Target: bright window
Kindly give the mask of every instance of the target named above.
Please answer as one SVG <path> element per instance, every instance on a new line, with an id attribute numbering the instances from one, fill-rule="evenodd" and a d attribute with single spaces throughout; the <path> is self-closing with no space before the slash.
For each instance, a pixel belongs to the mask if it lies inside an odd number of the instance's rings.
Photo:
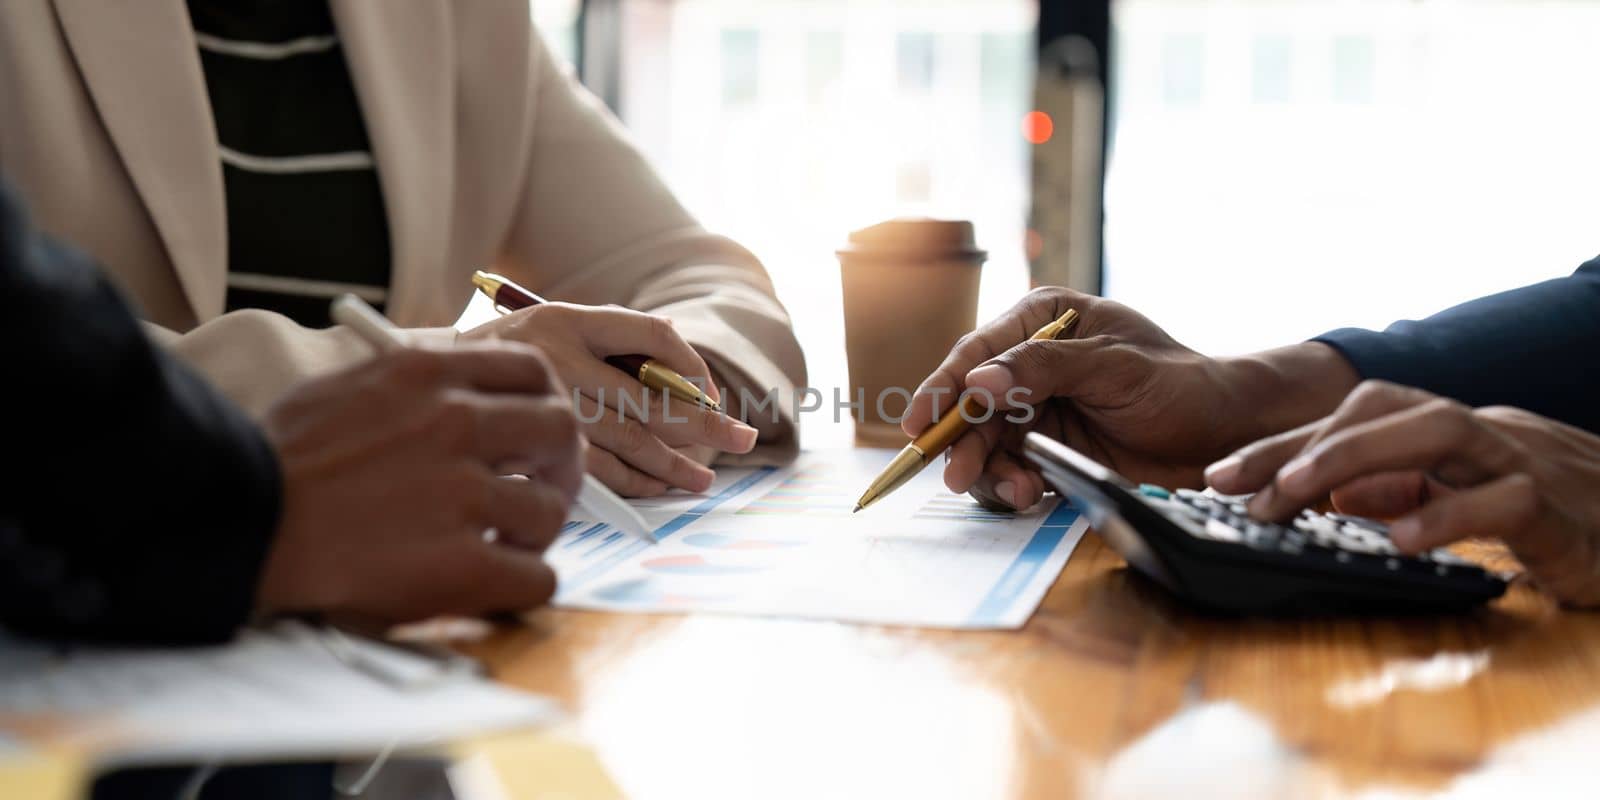
<path id="1" fill-rule="evenodd" d="M 579 15 L 581 7 L 581 0 L 531 0 L 532 13 L 535 24 L 550 46 L 557 59 L 569 67 L 576 63 Z"/>
<path id="2" fill-rule="evenodd" d="M 1292 342 L 1343 325 L 1381 327 L 1396 319 L 1423 316 L 1466 299 L 1567 273 L 1600 250 L 1600 146 L 1600 84 L 1591 55 L 1600 35 L 1600 4 L 1528 0 L 1117 0 L 1116 10 L 1116 131 L 1107 193 L 1107 294 L 1143 311 L 1191 346 L 1214 352 L 1238 352 Z"/>
<path id="3" fill-rule="evenodd" d="M 972 220 L 991 259 L 986 267 L 980 317 L 1007 308 L 1027 287 L 1023 247 L 1027 199 L 1028 150 L 1020 129 L 1031 91 L 1035 4 L 1029 0 L 681 0 L 674 2 L 624 2 L 621 117 L 681 198 L 708 226 L 747 245 L 764 260 L 792 314 L 817 386 L 846 386 L 838 267 L 834 252 L 851 230 L 899 215 L 930 215 Z"/>

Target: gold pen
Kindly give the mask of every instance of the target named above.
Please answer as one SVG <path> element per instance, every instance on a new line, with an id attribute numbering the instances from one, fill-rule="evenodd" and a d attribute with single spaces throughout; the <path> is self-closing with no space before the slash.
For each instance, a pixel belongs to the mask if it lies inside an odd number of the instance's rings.
<path id="1" fill-rule="evenodd" d="M 969 394 L 961 400 L 960 408 L 952 408 L 947 415 L 928 428 L 902 449 L 873 482 L 857 502 L 852 513 L 857 512 L 886 496 L 915 476 L 970 428 L 969 418 L 982 418 L 987 408 L 975 395 Z M 1057 319 L 1041 328 L 1030 338 L 1037 340 L 1055 339 L 1070 328 L 1078 318 L 1078 312 L 1069 309 Z"/>
<path id="2" fill-rule="evenodd" d="M 692 382 L 674 370 L 646 356 L 640 355 L 617 355 L 604 359 L 608 364 L 632 375 L 641 383 L 653 390 L 663 391 L 681 400 L 703 406 L 721 414 L 723 408 Z M 472 275 L 472 282 L 477 290 L 491 299 L 497 307 L 508 312 L 547 302 L 544 298 L 499 275 L 479 270 Z"/>

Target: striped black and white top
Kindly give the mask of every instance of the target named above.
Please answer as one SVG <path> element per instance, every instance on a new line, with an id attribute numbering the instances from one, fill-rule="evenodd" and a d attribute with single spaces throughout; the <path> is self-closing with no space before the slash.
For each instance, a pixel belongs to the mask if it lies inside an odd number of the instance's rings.
<path id="1" fill-rule="evenodd" d="M 384 203 L 364 121 L 327 0 L 187 0 L 218 135 L 225 187 L 228 247 L 227 309 L 260 308 L 279 312 L 308 327 L 329 327 L 329 300 L 350 291 L 382 309 L 387 297 L 391 266 L 389 231 Z"/>

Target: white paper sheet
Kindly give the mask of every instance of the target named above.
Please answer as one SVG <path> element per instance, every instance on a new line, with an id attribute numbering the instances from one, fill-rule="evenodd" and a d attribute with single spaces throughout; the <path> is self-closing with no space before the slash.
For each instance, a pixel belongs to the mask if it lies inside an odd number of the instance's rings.
<path id="1" fill-rule="evenodd" d="M 671 495 L 635 503 L 662 541 L 652 548 L 597 523 L 572 519 L 547 554 L 562 580 L 555 603 L 566 607 L 637 612 L 704 612 L 830 619 L 945 628 L 1017 628 L 1027 620 L 1065 564 L 1088 524 L 1071 506 L 1052 499 L 1021 514 L 996 514 L 944 489 L 939 468 L 931 467 L 873 507 L 852 515 L 853 503 L 894 452 L 857 449 L 808 453 L 788 468 L 720 468 L 717 484 L 704 495 Z"/>
<path id="2" fill-rule="evenodd" d="M 69 749 L 87 754 L 99 766 L 254 761 L 301 757 L 330 758 L 433 745 L 470 734 L 547 724 L 559 716 L 555 703 L 545 698 L 500 686 L 476 674 L 465 660 L 439 661 L 369 641 L 334 634 L 299 623 L 283 623 L 270 629 L 245 631 L 234 643 L 216 647 L 173 649 L 78 648 L 71 651 L 18 639 L 0 638 L 0 729 L 27 746 Z"/>

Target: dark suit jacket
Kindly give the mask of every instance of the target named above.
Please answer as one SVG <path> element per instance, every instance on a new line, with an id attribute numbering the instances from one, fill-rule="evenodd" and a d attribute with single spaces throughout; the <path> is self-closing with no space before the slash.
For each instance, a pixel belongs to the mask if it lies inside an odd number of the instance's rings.
<path id="1" fill-rule="evenodd" d="M 277 523 L 281 483 L 275 456 L 257 427 L 182 365 L 153 347 L 123 301 L 89 260 L 33 231 L 14 193 L 0 184 L 0 368 L 6 376 L 0 396 L 0 626 L 36 636 L 176 643 L 225 640 L 250 615 L 257 577 Z"/>
<path id="2" fill-rule="evenodd" d="M 1581 266 L 1573 275 L 1474 300 L 1419 321 L 1399 321 L 1381 333 L 1357 329 L 1339 329 L 1316 339 L 1339 349 L 1363 376 L 1414 386 L 1476 406 L 1509 404 L 1600 433 L 1600 261 L 1599 257 Z"/>

